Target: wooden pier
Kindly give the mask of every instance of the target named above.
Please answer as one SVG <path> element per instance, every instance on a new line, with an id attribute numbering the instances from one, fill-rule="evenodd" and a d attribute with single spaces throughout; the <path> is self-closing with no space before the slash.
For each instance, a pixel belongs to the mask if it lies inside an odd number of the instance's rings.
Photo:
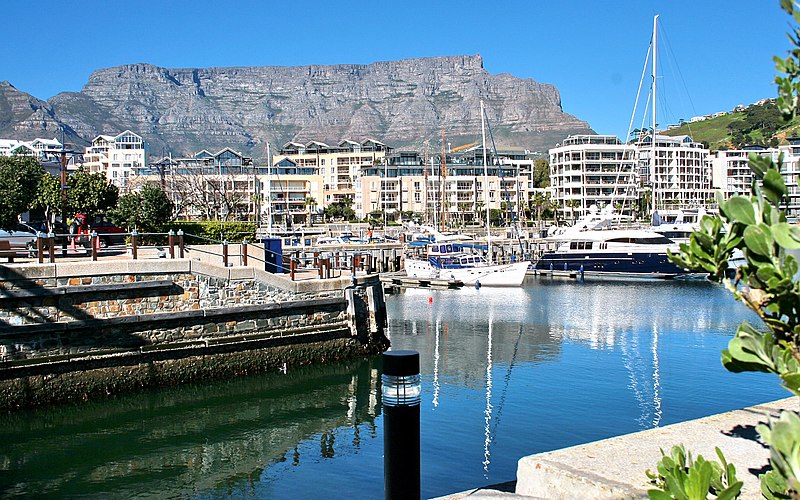
<path id="1" fill-rule="evenodd" d="M 398 272 L 396 273 L 384 273 L 380 275 L 380 280 L 388 294 L 394 289 L 401 288 L 420 288 L 443 289 L 457 289 L 463 287 L 464 283 L 458 280 L 454 280 L 431 278 L 408 277 L 404 272 Z"/>

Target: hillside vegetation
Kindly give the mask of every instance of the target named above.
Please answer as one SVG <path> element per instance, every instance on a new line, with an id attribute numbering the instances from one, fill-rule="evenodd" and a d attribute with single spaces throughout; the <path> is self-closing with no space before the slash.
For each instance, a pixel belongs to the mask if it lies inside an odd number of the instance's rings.
<path id="1" fill-rule="evenodd" d="M 692 123 L 684 122 L 681 126 L 661 133 L 670 136 L 689 135 L 697 142 L 705 144 L 712 150 L 736 149 L 751 145 L 759 145 L 767 147 L 774 147 L 785 142 L 785 138 L 800 135 L 800 121 L 795 119 L 788 123 L 784 121 L 780 112 L 773 101 L 769 101 L 761 105 L 754 104 L 741 111 L 734 111 L 722 116 Z"/>

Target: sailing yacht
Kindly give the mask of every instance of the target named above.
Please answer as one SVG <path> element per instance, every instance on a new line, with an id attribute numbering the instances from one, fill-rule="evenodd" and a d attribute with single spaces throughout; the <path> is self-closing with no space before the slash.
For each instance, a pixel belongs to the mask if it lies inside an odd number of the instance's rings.
<path id="1" fill-rule="evenodd" d="M 492 262 L 490 231 L 488 187 L 488 171 L 486 151 L 485 116 L 483 101 L 481 101 L 481 113 L 484 173 L 484 199 L 486 210 L 486 247 L 453 242 L 456 236 L 449 237 L 440 233 L 434 233 L 435 240 L 431 243 L 418 242 L 426 247 L 426 253 L 423 257 L 413 256 L 406 256 L 405 269 L 407 276 L 412 277 L 456 280 L 468 285 L 484 286 L 520 286 L 523 282 L 530 264 L 529 260 L 502 264 Z M 487 250 L 488 259 L 480 255 L 467 251 L 476 249 Z"/>

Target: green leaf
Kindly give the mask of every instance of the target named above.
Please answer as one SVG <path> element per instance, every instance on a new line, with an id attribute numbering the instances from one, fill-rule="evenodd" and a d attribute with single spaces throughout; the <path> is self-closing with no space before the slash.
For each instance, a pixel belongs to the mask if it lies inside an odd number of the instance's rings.
<path id="1" fill-rule="evenodd" d="M 772 239 L 767 226 L 761 225 L 758 226 L 752 225 L 746 228 L 744 232 L 744 240 L 748 250 L 759 255 L 768 256 L 772 256 Z"/>
<path id="2" fill-rule="evenodd" d="M 776 243 L 786 249 L 795 249 L 800 248 L 800 227 L 783 222 L 771 226 L 771 231 Z"/>
<path id="3" fill-rule="evenodd" d="M 731 500 L 737 498 L 743 486 L 743 481 L 739 481 L 734 483 L 727 488 L 718 493 L 717 500 Z"/>
<path id="4" fill-rule="evenodd" d="M 731 220 L 745 224 L 751 225 L 756 224 L 755 211 L 751 201 L 744 197 L 740 196 L 734 196 L 724 204 L 724 212 Z"/>
<path id="5" fill-rule="evenodd" d="M 787 193 L 787 188 L 780 173 L 774 169 L 769 169 L 765 174 L 763 180 L 763 187 L 766 197 L 775 205 L 779 204 L 781 200 Z"/>

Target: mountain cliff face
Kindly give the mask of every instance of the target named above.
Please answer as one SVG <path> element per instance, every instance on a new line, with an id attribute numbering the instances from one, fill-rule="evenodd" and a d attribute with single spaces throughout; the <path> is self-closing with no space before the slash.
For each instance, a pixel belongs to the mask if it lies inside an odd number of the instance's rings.
<path id="1" fill-rule="evenodd" d="M 333 145 L 344 139 L 375 138 L 393 147 L 420 146 L 429 139 L 432 150 L 440 149 L 441 129 L 452 146 L 480 139 L 480 99 L 484 100 L 496 144 L 543 151 L 571 133 L 591 133 L 588 124 L 562 111 L 557 88 L 507 74 L 491 75 L 485 70 L 480 56 L 453 56 L 402 60 L 359 65 L 169 69 L 146 64 L 134 64 L 94 71 L 81 93 L 61 93 L 45 103 L 18 91 L 27 101 L 0 88 L 0 137 L 39 136 L 57 126 L 86 142 L 100 133 L 115 133 L 129 129 L 145 137 L 154 156 L 168 150 L 177 155 L 229 146 L 261 159 L 267 142 L 279 146 L 288 141 L 319 140 Z"/>

